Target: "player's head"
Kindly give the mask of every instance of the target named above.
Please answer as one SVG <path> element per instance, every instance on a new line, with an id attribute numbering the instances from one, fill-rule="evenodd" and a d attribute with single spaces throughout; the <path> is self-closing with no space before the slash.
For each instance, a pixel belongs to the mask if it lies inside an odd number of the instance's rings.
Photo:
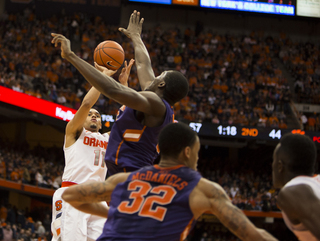
<path id="1" fill-rule="evenodd" d="M 87 116 L 86 120 L 84 124 L 84 128 L 92 132 L 98 132 L 102 127 L 101 120 L 101 116 L 99 112 L 95 109 L 91 108 Z"/>
<path id="2" fill-rule="evenodd" d="M 161 158 L 160 164 L 162 160 L 175 160 L 179 164 L 183 164 L 195 170 L 197 169 L 198 154 L 200 147 L 200 142 L 196 132 L 191 129 L 188 125 L 181 123 L 171 123 L 166 126 L 160 133 L 159 138 L 159 146 Z"/>
<path id="3" fill-rule="evenodd" d="M 313 176 L 315 167 L 317 152 L 316 147 L 313 141 L 307 136 L 298 134 L 294 134 L 288 133 L 283 136 L 274 151 L 273 156 L 272 170 L 274 187 L 279 188 L 283 187 L 286 183 L 296 176 L 302 175 Z"/>
<path id="4" fill-rule="evenodd" d="M 184 98 L 187 94 L 189 90 L 189 86 L 188 81 L 183 74 L 178 71 L 175 71 L 171 70 L 169 71 L 165 71 L 160 75 L 155 78 L 155 79 L 146 90 L 154 91 L 155 92 L 159 95 L 166 100 L 172 105 L 177 102 Z"/>

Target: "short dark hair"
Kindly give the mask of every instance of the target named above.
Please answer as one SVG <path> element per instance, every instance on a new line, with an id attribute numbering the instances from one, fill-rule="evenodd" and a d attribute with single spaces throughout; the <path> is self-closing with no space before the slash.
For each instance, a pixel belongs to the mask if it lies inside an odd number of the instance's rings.
<path id="1" fill-rule="evenodd" d="M 304 135 L 288 133 L 283 135 L 280 141 L 281 146 L 280 147 L 277 154 L 280 153 L 284 155 L 284 157 L 288 159 L 288 168 L 292 173 L 299 174 L 311 175 L 314 173 L 317 154 L 317 150 L 315 144 L 310 137 Z"/>
<path id="2" fill-rule="evenodd" d="M 163 98 L 173 104 L 179 101 L 184 98 L 187 94 L 189 90 L 189 85 L 188 81 L 184 75 L 178 71 L 168 71 L 164 78 L 164 80 L 166 84 L 165 89 L 163 94 Z"/>
<path id="3" fill-rule="evenodd" d="M 170 157 L 177 158 L 181 151 L 188 146 L 192 146 L 195 142 L 197 137 L 197 133 L 194 131 L 187 125 L 183 123 L 172 123 L 164 127 L 161 132 L 160 132 L 158 141 L 159 143 L 160 155 Z"/>

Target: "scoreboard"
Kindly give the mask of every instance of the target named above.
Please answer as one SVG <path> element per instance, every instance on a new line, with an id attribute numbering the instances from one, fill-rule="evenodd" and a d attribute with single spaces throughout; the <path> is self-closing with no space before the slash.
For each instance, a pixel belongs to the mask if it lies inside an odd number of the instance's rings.
<path id="1" fill-rule="evenodd" d="M 285 15 L 294 16 L 295 14 L 295 0 L 127 0 L 130 2 L 138 2 L 159 4 L 172 5 L 179 5 L 192 6 L 200 8 L 209 8 L 216 9 L 233 10 L 251 12 L 265 13 L 281 15 Z"/>
<path id="2" fill-rule="evenodd" d="M 230 10 L 261 13 L 281 15 L 292 16 L 313 17 L 320 18 L 320 0 L 126 0 L 132 2 L 136 2 L 156 4 L 173 5 L 177 6 L 180 5 L 197 7 L 199 9 L 209 9 L 209 8 L 213 9 Z"/>
<path id="3" fill-rule="evenodd" d="M 279 141 L 284 134 L 289 133 L 305 135 L 309 136 L 315 143 L 320 144 L 320 132 L 306 131 L 298 129 L 289 129 L 269 128 L 246 126 L 223 125 L 208 123 L 202 123 L 190 122 L 189 125 L 193 130 L 197 132 L 200 137 L 224 137 L 232 139 L 232 138 L 243 139 L 259 140 L 272 141 Z"/>

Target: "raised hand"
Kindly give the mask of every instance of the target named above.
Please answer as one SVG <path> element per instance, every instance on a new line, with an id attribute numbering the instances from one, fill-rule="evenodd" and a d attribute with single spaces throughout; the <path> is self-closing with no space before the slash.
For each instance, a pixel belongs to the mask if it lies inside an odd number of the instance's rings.
<path id="1" fill-rule="evenodd" d="M 71 48 L 70 40 L 68 39 L 64 36 L 60 34 L 52 33 L 50 34 L 54 37 L 53 38 L 51 42 L 52 43 L 57 47 L 60 42 L 61 46 L 61 57 L 65 59 L 72 53 Z"/>
<path id="2" fill-rule="evenodd" d="M 144 21 L 144 17 L 143 19 L 142 17 L 140 21 L 140 12 L 137 12 L 135 9 L 134 12 L 131 14 L 129 22 L 127 29 L 121 28 L 119 28 L 119 32 L 120 31 L 126 35 L 127 37 L 132 38 L 133 35 L 137 35 L 140 36 L 142 31 L 142 26 Z"/>
<path id="3" fill-rule="evenodd" d="M 127 65 L 127 61 L 124 62 L 125 66 L 123 67 L 119 76 L 119 81 L 122 85 L 127 86 L 128 86 L 128 79 L 133 63 L 134 65 L 135 60 L 133 59 L 131 59 L 129 63 L 129 65 Z"/>
<path id="4" fill-rule="evenodd" d="M 117 70 L 111 70 L 107 68 L 97 64 L 98 63 L 94 62 L 94 65 L 97 70 L 98 68 L 98 70 L 106 75 L 111 77 L 111 76 L 117 72 Z"/>

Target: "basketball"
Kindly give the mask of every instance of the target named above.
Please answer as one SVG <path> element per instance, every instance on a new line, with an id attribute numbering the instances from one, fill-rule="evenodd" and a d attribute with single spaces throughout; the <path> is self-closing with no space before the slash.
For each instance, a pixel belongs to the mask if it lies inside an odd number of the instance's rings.
<path id="1" fill-rule="evenodd" d="M 117 70 L 122 64 L 125 58 L 124 51 L 121 45 L 114 41 L 112 41 L 108 40 L 108 41 L 101 42 L 96 48 L 94 52 L 94 60 L 98 65 L 103 66 L 109 69 L 113 70 Z"/>

